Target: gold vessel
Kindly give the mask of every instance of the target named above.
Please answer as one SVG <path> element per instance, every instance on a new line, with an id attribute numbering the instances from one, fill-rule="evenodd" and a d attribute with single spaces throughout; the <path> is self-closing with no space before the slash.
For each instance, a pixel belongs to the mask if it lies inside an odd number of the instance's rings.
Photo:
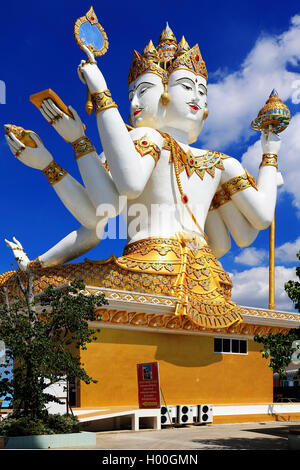
<path id="1" fill-rule="evenodd" d="M 32 133 L 37 137 L 40 139 L 38 135 L 33 131 L 29 130 L 26 130 L 20 126 L 12 125 L 5 125 L 5 130 L 6 134 L 13 133 L 18 140 L 23 143 L 26 147 L 36 148 L 37 146 L 34 140 L 31 138 L 30 133 Z"/>
<path id="2" fill-rule="evenodd" d="M 290 111 L 286 105 L 282 101 L 278 95 L 277 91 L 274 89 L 271 93 L 266 103 L 259 112 L 256 118 L 251 124 L 252 129 L 259 132 L 270 132 L 279 133 L 286 129 L 289 124 L 291 118 Z"/>

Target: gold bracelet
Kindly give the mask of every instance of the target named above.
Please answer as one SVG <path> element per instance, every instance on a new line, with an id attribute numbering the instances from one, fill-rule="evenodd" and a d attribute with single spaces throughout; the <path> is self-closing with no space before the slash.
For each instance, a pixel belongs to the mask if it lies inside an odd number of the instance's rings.
<path id="1" fill-rule="evenodd" d="M 96 151 L 95 147 L 92 144 L 89 138 L 85 136 L 84 136 L 71 143 L 75 154 L 75 160 L 77 160 L 87 154 Z"/>
<path id="2" fill-rule="evenodd" d="M 245 189 L 249 187 L 253 187 L 254 189 L 259 190 L 258 189 L 255 183 L 255 179 L 250 175 L 246 169 L 245 168 L 245 173 L 241 175 L 235 177 L 229 180 L 221 186 L 228 195 L 230 197 L 240 191 Z"/>
<path id="3" fill-rule="evenodd" d="M 107 89 L 94 93 L 92 96 L 92 100 L 94 104 L 95 110 L 95 115 L 96 115 L 100 112 L 113 107 L 117 107 L 117 105 L 113 100 L 110 91 Z"/>
<path id="4" fill-rule="evenodd" d="M 146 154 L 150 154 L 154 159 L 155 163 L 155 167 L 156 165 L 161 153 L 160 149 L 158 145 L 150 141 L 150 140 L 147 134 L 145 135 L 139 139 L 134 141 L 133 142 L 137 151 L 139 152 L 141 156 L 145 156 Z"/>
<path id="5" fill-rule="evenodd" d="M 64 178 L 67 173 L 67 171 L 62 168 L 53 160 L 52 161 L 44 170 L 42 170 L 43 173 L 47 178 L 50 185 L 53 185 L 60 181 Z"/>
<path id="6" fill-rule="evenodd" d="M 223 188 L 218 191 L 215 194 L 212 200 L 210 207 L 210 211 L 217 209 L 228 202 L 231 201 L 231 197 Z"/>
<path id="7" fill-rule="evenodd" d="M 28 265 L 29 270 L 31 270 L 43 268 L 42 262 L 41 262 L 39 257 L 37 257 L 37 258 L 29 262 Z"/>
<path id="8" fill-rule="evenodd" d="M 266 153 L 262 155 L 262 161 L 259 167 L 260 168 L 264 166 L 274 166 L 278 169 L 277 159 L 277 155 L 273 153 Z"/>

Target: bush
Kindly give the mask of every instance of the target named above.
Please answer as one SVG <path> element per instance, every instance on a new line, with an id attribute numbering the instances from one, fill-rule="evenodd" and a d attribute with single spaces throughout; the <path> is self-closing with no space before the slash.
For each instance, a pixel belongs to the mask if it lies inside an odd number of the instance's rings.
<path id="1" fill-rule="evenodd" d="M 26 417 L 19 417 L 9 416 L 0 423 L 0 435 L 9 437 L 18 436 L 38 435 L 49 434 L 58 434 L 75 433 L 80 431 L 78 418 L 73 416 L 63 415 L 50 415 L 42 419 L 33 419 Z"/>
<path id="2" fill-rule="evenodd" d="M 49 415 L 48 420 L 48 426 L 57 433 L 75 433 L 80 431 L 78 418 L 74 416 L 69 415 L 65 415 L 53 414 L 54 415 Z"/>

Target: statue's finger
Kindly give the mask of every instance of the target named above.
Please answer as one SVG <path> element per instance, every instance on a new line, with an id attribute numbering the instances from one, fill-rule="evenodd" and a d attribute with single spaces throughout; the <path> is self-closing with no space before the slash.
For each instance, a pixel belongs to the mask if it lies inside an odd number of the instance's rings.
<path id="1" fill-rule="evenodd" d="M 12 142 L 18 151 L 21 147 L 21 149 L 25 149 L 26 147 L 21 141 L 17 139 L 15 135 L 11 132 L 10 131 L 9 136 L 13 142 Z"/>
<path id="2" fill-rule="evenodd" d="M 11 150 L 14 154 L 16 156 L 17 152 L 20 152 L 21 148 L 22 150 L 26 147 L 22 147 L 22 148 L 17 144 L 12 140 L 10 136 L 7 136 L 7 141 L 9 145 Z"/>
<path id="3" fill-rule="evenodd" d="M 5 134 L 5 138 L 10 150 L 13 154 L 15 154 L 17 150 L 16 149 L 11 142 L 11 139 L 6 135 Z"/>
<path id="4" fill-rule="evenodd" d="M 53 120 L 54 116 L 48 109 L 43 101 L 41 108 L 42 110 L 43 108 L 44 113 L 48 116 L 50 120 Z"/>
<path id="5" fill-rule="evenodd" d="M 34 141 L 36 143 L 37 147 L 39 147 L 43 146 L 43 144 L 39 136 L 36 134 L 32 132 L 31 131 L 30 136 Z"/>
<path id="6" fill-rule="evenodd" d="M 52 122 L 52 119 L 50 118 L 49 117 L 41 107 L 40 110 L 40 111 L 44 118 L 50 123 Z"/>
<path id="7" fill-rule="evenodd" d="M 53 118 L 55 117 L 57 113 L 55 112 L 54 112 L 53 108 L 49 106 L 48 100 L 45 100 L 43 103 L 44 107 L 44 111 L 45 109 L 50 117 L 51 116 Z"/>
<path id="8" fill-rule="evenodd" d="M 55 113 L 55 116 L 63 117 L 65 115 L 55 104 L 52 100 L 48 99 L 47 101 L 46 99 L 46 103 L 48 107 L 48 109 Z"/>
<path id="9" fill-rule="evenodd" d="M 80 81 L 84 84 L 86 84 L 86 82 L 82 74 L 82 72 L 79 66 L 77 70 L 77 71 Z"/>
<path id="10" fill-rule="evenodd" d="M 20 242 L 14 237 L 13 236 L 13 241 L 16 243 L 19 248 L 22 248 L 22 246 Z"/>
<path id="11" fill-rule="evenodd" d="M 81 119 L 78 114 L 76 110 L 70 105 L 69 107 L 68 105 L 68 107 L 72 114 L 75 120 L 81 122 Z"/>
<path id="12" fill-rule="evenodd" d="M 82 50 L 84 50 L 84 51 L 87 55 L 89 60 L 91 61 L 95 61 L 94 55 L 93 54 L 88 47 L 83 44 L 82 46 Z"/>

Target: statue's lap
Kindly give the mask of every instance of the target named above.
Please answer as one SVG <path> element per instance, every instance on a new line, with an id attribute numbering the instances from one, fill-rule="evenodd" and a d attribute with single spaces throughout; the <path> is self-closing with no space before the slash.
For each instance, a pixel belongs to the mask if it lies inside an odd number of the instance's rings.
<path id="1" fill-rule="evenodd" d="M 60 287 L 69 283 L 76 279 L 82 280 L 85 285 L 134 292 L 177 297 L 177 303 L 175 314 L 186 315 L 197 325 L 211 328 L 226 327 L 241 320 L 238 306 L 230 301 L 232 285 L 230 278 L 217 261 L 208 245 L 196 239 L 188 240 L 173 238 L 149 238 L 130 244 L 125 247 L 123 256 L 117 258 L 113 256 L 103 261 L 94 261 L 86 260 L 82 263 L 66 264 L 44 269 L 39 268 L 35 269 L 34 293 L 38 294 L 49 286 Z M 10 292 L 18 293 L 17 275 L 15 271 L 3 274 L 0 278 L 0 285 L 8 287 Z"/>

